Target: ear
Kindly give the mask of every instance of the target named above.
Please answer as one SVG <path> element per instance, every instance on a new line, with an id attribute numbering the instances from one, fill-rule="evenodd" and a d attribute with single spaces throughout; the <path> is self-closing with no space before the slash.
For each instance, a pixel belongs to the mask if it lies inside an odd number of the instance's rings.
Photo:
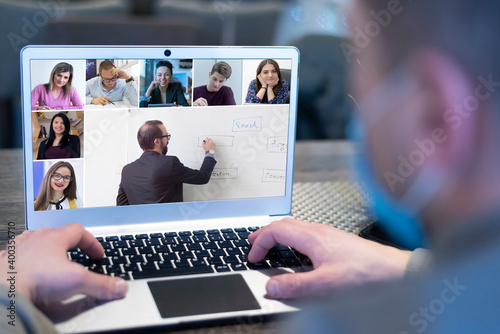
<path id="1" fill-rule="evenodd" d="M 485 107 L 476 95 L 479 82 L 475 84 L 463 69 L 450 57 L 438 51 L 427 49 L 415 53 L 411 58 L 409 63 L 413 76 L 417 79 L 420 91 L 423 96 L 419 96 L 424 105 L 419 108 L 418 120 L 422 130 L 419 148 L 433 160 L 442 164 L 444 168 L 454 168 L 461 167 L 466 168 L 478 147 L 479 127 L 482 115 L 480 110 Z M 425 150 L 425 143 L 429 151 L 434 144 L 435 152 L 431 156 Z"/>
<path id="2" fill-rule="evenodd" d="M 209 79 L 211 77 L 212 73 L 213 72 L 209 72 Z"/>

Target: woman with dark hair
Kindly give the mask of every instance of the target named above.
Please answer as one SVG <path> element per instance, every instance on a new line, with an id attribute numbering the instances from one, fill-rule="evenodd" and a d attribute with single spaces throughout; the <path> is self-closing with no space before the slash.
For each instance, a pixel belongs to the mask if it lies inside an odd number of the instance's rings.
<path id="1" fill-rule="evenodd" d="M 65 161 L 58 161 L 50 167 L 45 175 L 38 195 L 35 199 L 35 211 L 48 210 L 56 210 L 80 208 L 82 207 L 81 201 L 77 199 L 77 188 L 75 174 L 74 170 L 71 164 Z"/>
<path id="2" fill-rule="evenodd" d="M 78 136 L 70 134 L 70 122 L 65 113 L 57 113 L 52 119 L 49 132 L 49 138 L 41 142 L 38 151 L 37 160 L 48 159 L 80 158 L 80 140 Z"/>
<path id="3" fill-rule="evenodd" d="M 187 106 L 189 105 L 185 98 L 181 84 L 178 82 L 171 82 L 173 75 L 172 69 L 173 65 L 168 61 L 161 60 L 156 65 L 155 78 L 148 87 L 143 97 L 141 97 L 140 107 L 146 107 L 150 104 L 169 104 Z"/>
<path id="4" fill-rule="evenodd" d="M 75 87 L 72 86 L 73 72 L 73 67 L 70 63 L 60 62 L 52 70 L 48 83 L 37 85 L 32 91 L 31 96 L 32 110 L 47 110 L 56 109 L 60 110 L 65 109 L 83 109 L 83 104 Z"/>
<path id="5" fill-rule="evenodd" d="M 257 68 L 256 73 L 256 79 L 252 80 L 249 86 L 246 98 L 246 103 L 256 103 L 279 104 L 287 104 L 289 85 L 287 81 L 282 79 L 282 75 L 278 63 L 271 59 L 266 59 L 261 62 Z"/>

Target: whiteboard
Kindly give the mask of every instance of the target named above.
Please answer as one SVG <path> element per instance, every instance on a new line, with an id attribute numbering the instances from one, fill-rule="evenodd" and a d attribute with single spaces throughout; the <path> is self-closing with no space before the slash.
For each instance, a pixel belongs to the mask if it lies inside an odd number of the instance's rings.
<path id="1" fill-rule="evenodd" d="M 100 132 L 99 147 L 94 144 L 86 153 L 86 183 L 85 192 L 86 206 L 115 206 L 122 167 L 139 158 L 143 153 L 137 141 L 137 130 L 148 120 L 161 120 L 172 136 L 169 144 L 168 155 L 176 155 L 185 166 L 199 170 L 205 156 L 202 144 L 203 138 L 210 137 L 216 142 L 215 157 L 217 162 L 208 185 L 192 185 L 184 184 L 184 202 L 279 196 L 285 196 L 285 191 L 289 105 L 245 105 L 212 107 L 135 109 L 116 111 L 87 112 L 86 121 L 95 128 L 102 129 L 104 124 L 111 128 Z M 97 173 L 98 179 L 93 178 Z"/>

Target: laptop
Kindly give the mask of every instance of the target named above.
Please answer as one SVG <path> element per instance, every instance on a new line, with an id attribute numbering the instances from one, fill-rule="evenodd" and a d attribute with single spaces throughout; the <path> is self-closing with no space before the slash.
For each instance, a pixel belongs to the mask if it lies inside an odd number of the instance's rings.
<path id="1" fill-rule="evenodd" d="M 27 46 L 21 54 L 26 229 L 54 228 L 78 221 L 99 240 L 105 249 L 105 259 L 92 261 L 78 249 L 68 250 L 68 258 L 99 273 L 123 277 L 129 283 L 129 291 L 125 299 L 98 304 L 84 296 L 75 296 L 58 307 L 46 311 L 62 333 L 100 332 L 174 326 L 206 321 L 258 319 L 269 315 L 297 311 L 297 304 L 266 299 L 265 285 L 270 276 L 289 272 L 309 270 L 311 263 L 306 257 L 282 245 L 277 245 L 261 263 L 251 264 L 246 259 L 250 247 L 247 238 L 250 233 L 265 225 L 290 215 L 296 122 L 299 52 L 294 47 L 105 46 Z M 182 184 L 182 201 L 163 203 L 136 203 L 132 205 L 116 205 L 124 166 L 140 158 L 143 152 L 138 144 L 137 131 L 145 121 L 160 120 L 171 135 L 167 154 L 178 158 L 183 165 L 198 170 L 205 158 L 203 142 L 209 136 L 216 144 L 214 157 L 217 162 L 206 184 Z M 277 93 L 268 99 L 276 104 L 251 102 L 248 95 L 258 67 L 267 59 L 272 59 L 270 70 L 277 67 L 291 73 L 287 96 Z M 208 86 L 213 66 L 222 61 L 230 65 L 232 72 L 224 85 L 232 92 L 235 104 L 194 106 L 196 88 Z M 165 101 L 154 102 L 145 94 L 155 79 L 157 68 L 167 61 L 171 64 L 173 75 L 182 78 L 183 89 L 176 98 L 188 104 L 182 107 L 162 107 Z M 69 121 L 71 142 L 64 148 L 50 146 L 48 142 L 56 120 L 64 121 L 65 116 Z M 66 181 L 74 185 L 58 202 L 44 202 L 36 199 L 54 195 L 43 180 L 57 177 L 64 188 L 64 172 L 70 172 Z M 52 81 L 68 91 L 58 98 L 48 95 L 46 84 Z M 117 68 L 114 77 L 105 77 L 104 72 L 110 63 Z M 101 94 L 113 101 L 101 106 L 95 99 Z M 66 82 L 55 78 L 61 70 Z M 148 100 L 154 108 L 147 107 Z"/>

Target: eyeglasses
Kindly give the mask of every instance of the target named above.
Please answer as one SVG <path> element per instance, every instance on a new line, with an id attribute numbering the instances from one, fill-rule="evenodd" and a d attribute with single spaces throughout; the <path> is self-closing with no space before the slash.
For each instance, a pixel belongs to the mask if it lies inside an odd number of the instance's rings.
<path id="1" fill-rule="evenodd" d="M 106 83 L 113 82 L 118 80 L 118 76 L 115 76 L 115 77 L 108 79 L 110 78 L 106 78 L 102 77 L 102 81 Z"/>
<path id="2" fill-rule="evenodd" d="M 53 173 L 52 176 L 56 181 L 58 181 L 62 179 L 64 180 L 64 182 L 68 183 L 72 181 L 72 177 L 70 176 L 62 176 L 62 175 L 57 173 Z"/>
<path id="3" fill-rule="evenodd" d="M 158 138 L 163 138 L 166 137 L 169 141 L 171 137 L 171 134 L 166 134 L 168 135 L 165 135 Z"/>

